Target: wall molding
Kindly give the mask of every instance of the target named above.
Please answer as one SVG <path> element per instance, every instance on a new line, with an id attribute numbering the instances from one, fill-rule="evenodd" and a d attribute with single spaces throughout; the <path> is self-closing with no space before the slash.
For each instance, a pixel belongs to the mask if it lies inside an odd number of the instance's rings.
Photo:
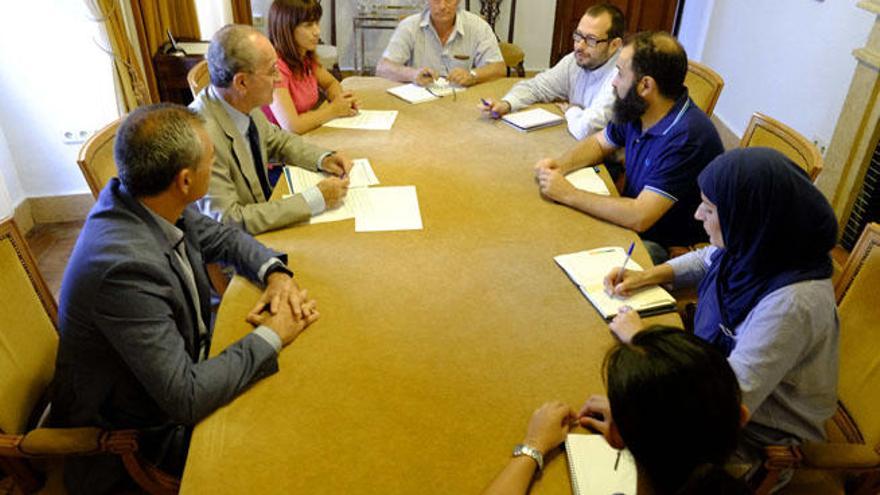
<path id="1" fill-rule="evenodd" d="M 25 198 L 15 209 L 13 216 L 18 227 L 22 234 L 26 234 L 37 224 L 80 221 L 85 219 L 95 202 L 94 197 L 89 193 Z"/>

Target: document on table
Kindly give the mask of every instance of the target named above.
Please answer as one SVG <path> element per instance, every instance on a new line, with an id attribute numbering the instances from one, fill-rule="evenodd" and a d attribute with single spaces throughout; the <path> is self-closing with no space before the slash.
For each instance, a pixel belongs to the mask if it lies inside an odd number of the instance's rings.
<path id="1" fill-rule="evenodd" d="M 441 97 L 458 92 L 464 91 L 466 88 L 456 85 L 451 84 L 444 78 L 439 78 L 436 82 L 426 87 L 424 87 L 411 83 L 387 89 L 387 92 L 408 102 L 414 104 L 435 100 Z"/>
<path id="2" fill-rule="evenodd" d="M 334 119 L 323 124 L 324 127 L 347 129 L 376 130 L 391 130 L 399 111 L 360 110 L 358 114 L 352 117 L 338 118 Z"/>
<path id="3" fill-rule="evenodd" d="M 593 167 L 585 167 L 566 175 L 566 177 L 573 186 L 578 189 L 597 194 L 609 196 L 610 193 L 605 183 Z"/>
<path id="4" fill-rule="evenodd" d="M 297 167 L 285 166 L 284 171 L 284 175 L 291 193 L 299 193 L 311 187 L 315 186 L 329 175 L 324 173 L 311 171 Z M 380 183 L 374 172 L 368 159 L 353 159 L 353 166 L 349 173 L 349 188 L 355 188 L 366 187 Z"/>
<path id="5" fill-rule="evenodd" d="M 364 195 L 355 206 L 355 232 L 363 232 L 401 230 L 422 230 L 422 223 L 415 186 L 397 186 L 362 189 L 358 190 Z"/>

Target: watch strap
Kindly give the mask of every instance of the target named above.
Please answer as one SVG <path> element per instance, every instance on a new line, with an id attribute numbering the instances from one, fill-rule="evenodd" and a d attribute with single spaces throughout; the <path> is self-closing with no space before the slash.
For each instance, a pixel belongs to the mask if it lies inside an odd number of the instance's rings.
<path id="1" fill-rule="evenodd" d="M 538 450 L 526 444 L 519 444 L 514 447 L 512 455 L 513 457 L 526 456 L 530 457 L 536 462 L 538 470 L 542 470 L 544 462 L 543 459 L 543 454 Z"/>

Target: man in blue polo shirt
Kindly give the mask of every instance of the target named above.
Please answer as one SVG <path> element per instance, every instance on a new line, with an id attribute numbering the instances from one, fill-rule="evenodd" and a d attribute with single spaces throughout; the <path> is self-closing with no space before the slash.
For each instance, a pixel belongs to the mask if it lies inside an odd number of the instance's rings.
<path id="1" fill-rule="evenodd" d="M 684 82 L 687 69 L 687 56 L 682 46 L 670 34 L 659 32 L 643 32 L 635 36 L 622 50 L 617 62 L 618 74 L 613 83 L 616 96 L 611 123 L 603 130 L 590 136 L 556 159 L 546 158 L 536 163 L 535 170 L 541 193 L 546 197 L 599 218 L 639 232 L 655 264 L 668 260 L 670 247 L 685 246 L 706 240 L 706 233 L 692 215 L 701 201 L 696 177 L 710 161 L 723 152 L 721 140 L 709 118 L 690 100 Z M 584 166 L 602 163 L 603 159 L 622 146 L 626 151 L 625 185 L 619 197 L 608 197 L 577 190 L 563 175 Z"/>

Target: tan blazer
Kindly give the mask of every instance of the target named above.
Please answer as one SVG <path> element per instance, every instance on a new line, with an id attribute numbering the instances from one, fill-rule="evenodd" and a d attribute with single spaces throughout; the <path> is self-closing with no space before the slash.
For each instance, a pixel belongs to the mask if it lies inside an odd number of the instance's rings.
<path id="1" fill-rule="evenodd" d="M 190 106 L 206 119 L 206 128 L 214 143 L 215 159 L 208 192 L 197 204 L 202 213 L 228 224 L 237 224 L 253 235 L 307 220 L 311 217 L 310 209 L 300 193 L 283 200 L 270 202 L 264 197 L 249 149 L 247 138 L 240 133 L 222 105 L 209 90 L 209 86 L 200 92 Z M 316 170 L 318 158 L 328 151 L 306 143 L 298 136 L 282 130 L 268 121 L 260 109 L 256 108 L 250 112 L 259 133 L 264 167 L 272 159 L 311 170 Z"/>

